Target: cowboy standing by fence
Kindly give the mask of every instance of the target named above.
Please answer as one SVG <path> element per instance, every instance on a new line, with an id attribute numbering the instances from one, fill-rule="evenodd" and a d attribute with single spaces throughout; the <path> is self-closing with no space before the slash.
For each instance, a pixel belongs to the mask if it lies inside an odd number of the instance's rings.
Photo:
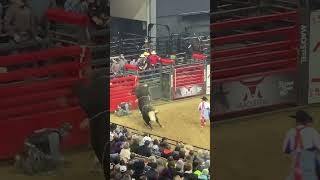
<path id="1" fill-rule="evenodd" d="M 290 117 L 296 119 L 296 127 L 291 129 L 287 132 L 283 146 L 283 152 L 292 156 L 293 160 L 292 166 L 287 180 L 318 180 L 319 176 L 318 171 L 319 173 L 319 163 L 320 139 L 320 135 L 315 129 L 311 127 L 313 120 L 309 114 L 301 110 L 296 112 L 296 115 Z"/>
<path id="2" fill-rule="evenodd" d="M 200 113 L 201 127 L 203 128 L 207 120 L 210 120 L 210 104 L 206 101 L 209 100 L 205 97 L 200 98 L 202 99 L 202 103 L 201 101 L 198 107 L 198 109 Z"/>

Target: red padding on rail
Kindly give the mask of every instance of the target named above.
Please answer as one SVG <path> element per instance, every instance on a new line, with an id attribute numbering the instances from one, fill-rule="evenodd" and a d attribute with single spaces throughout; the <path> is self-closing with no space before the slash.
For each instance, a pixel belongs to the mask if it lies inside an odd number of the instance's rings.
<path id="1" fill-rule="evenodd" d="M 162 64 L 165 64 L 170 65 L 168 64 L 172 64 L 175 62 L 173 60 L 165 59 L 161 58 L 160 61 Z"/>
<path id="2" fill-rule="evenodd" d="M 38 103 L 29 104 L 25 104 L 21 106 L 10 108 L 1 109 L 0 112 L 0 119 L 6 119 L 16 117 L 23 117 L 27 115 L 37 114 L 39 113 L 52 111 L 66 108 L 67 107 L 63 107 L 57 100 L 52 100 L 50 101 L 45 101 Z M 74 97 L 66 99 L 68 100 L 67 108 L 68 107 L 72 107 L 77 105 L 79 103 L 78 102 L 77 98 Z"/>
<path id="3" fill-rule="evenodd" d="M 291 33 L 295 32 L 296 28 L 297 27 L 292 26 L 291 27 L 279 28 L 270 30 L 255 32 L 246 33 L 242 34 L 232 35 L 223 37 L 219 37 L 215 38 L 212 40 L 213 46 L 220 45 L 224 45 L 228 43 L 234 43 L 242 41 L 247 41 L 262 38 L 267 38 L 271 36 L 276 36 L 280 35 L 283 37 L 287 38 L 289 37 Z"/>
<path id="4" fill-rule="evenodd" d="M 292 43 L 293 42 L 289 40 L 287 41 L 274 42 L 270 43 L 260 44 L 251 45 L 244 47 L 230 49 L 217 51 L 213 51 L 212 53 L 212 57 L 214 58 L 218 58 L 222 57 L 224 58 L 241 54 L 250 53 L 260 51 L 270 51 L 280 49 L 289 49 Z"/>
<path id="5" fill-rule="evenodd" d="M 206 60 L 207 58 L 208 57 L 202 54 L 192 54 L 192 58 L 200 60 Z"/>
<path id="6" fill-rule="evenodd" d="M 48 9 L 46 13 L 46 17 L 51 21 L 57 21 L 55 22 L 70 24 L 82 26 L 88 26 L 89 24 L 89 20 L 88 16 L 74 13 L 70 12 L 66 12 L 65 10 L 61 9 Z"/>
<path id="7" fill-rule="evenodd" d="M 112 79 L 110 83 L 110 111 L 113 112 L 115 111 L 118 105 L 122 102 L 126 102 L 131 101 L 131 103 L 132 103 L 130 108 L 135 108 L 137 107 L 137 103 L 135 102 L 136 98 L 135 93 L 135 88 L 137 87 L 138 77 L 136 76 L 127 76 L 129 77 L 124 77 L 116 78 Z"/>
<path id="8" fill-rule="evenodd" d="M 57 97 L 62 97 L 71 96 L 73 93 L 71 89 L 72 88 L 62 88 L 60 89 L 56 89 L 49 91 L 42 92 L 38 93 L 38 92 L 30 94 L 28 93 L 22 94 L 18 96 L 9 97 L 5 97 L 1 98 L 0 105 L 0 109 L 2 109 L 12 107 L 16 107 L 22 105 L 27 105 L 31 103 L 36 103 L 50 101 L 48 100 L 59 98 Z"/>
<path id="9" fill-rule="evenodd" d="M 253 64 L 256 63 L 266 62 L 270 62 L 281 59 L 290 58 L 296 58 L 297 56 L 297 51 L 293 49 L 294 50 L 275 51 L 271 52 L 261 53 L 250 55 L 245 55 L 242 57 L 235 57 L 227 59 L 227 58 L 223 60 L 217 60 L 212 62 L 214 69 L 217 70 L 225 68 L 235 67 Z"/>
<path id="10" fill-rule="evenodd" d="M 271 62 L 267 62 L 256 64 L 238 67 L 236 67 L 225 69 L 213 71 L 212 75 L 214 78 L 215 79 L 221 79 L 231 77 L 239 76 L 243 75 L 247 75 L 260 72 L 267 71 L 271 69 L 273 70 L 280 69 L 284 69 L 292 67 L 296 67 L 296 59 L 291 59 L 287 60 L 277 61 Z"/>
<path id="11" fill-rule="evenodd" d="M 37 82 L 35 82 L 25 85 L 27 84 L 22 84 L 12 85 L 8 87 L 1 87 L 0 90 L 0 96 L 1 98 L 6 97 L 18 96 L 22 94 L 26 94 L 35 93 L 45 92 L 51 89 L 60 88 L 71 87 L 75 84 L 83 80 L 82 78 L 72 78 L 68 77 L 70 78 L 60 78 L 49 80 Z"/>
<path id="12" fill-rule="evenodd" d="M 30 68 L 22 70 L 16 71 L 11 72 L 7 73 L 0 74 L 0 82 L 7 82 L 11 81 L 22 80 L 28 77 L 35 76 L 44 76 L 49 75 L 55 73 L 61 73 L 63 74 L 71 72 L 77 72 L 77 70 L 86 66 L 86 64 L 84 63 L 74 62 L 70 62 L 72 63 L 68 63 L 53 65 L 45 67 L 37 68 Z"/>
<path id="13" fill-rule="evenodd" d="M 138 67 L 130 64 L 126 64 L 125 63 L 124 68 L 132 70 L 138 70 Z"/>
<path id="14" fill-rule="evenodd" d="M 74 56 L 79 57 L 82 51 L 82 48 L 78 46 L 70 46 L 68 47 L 56 48 L 44 50 L 36 52 L 31 52 L 27 54 L 23 54 L 6 56 L 0 57 L 0 66 L 7 66 L 24 63 L 28 62 L 45 61 L 51 58 L 54 58 L 66 56 Z M 88 51 L 88 49 L 85 50 Z"/>
<path id="15" fill-rule="evenodd" d="M 293 12 L 288 12 L 277 14 L 261 16 L 253 17 L 243 19 L 224 21 L 226 22 L 220 22 L 212 24 L 211 25 L 211 29 L 214 30 L 220 30 L 236 28 L 243 26 L 250 25 L 254 25 L 262 23 L 266 23 L 276 21 L 290 19 L 288 20 L 293 20 L 294 22 L 298 22 L 298 13 L 295 11 L 291 11 Z"/>

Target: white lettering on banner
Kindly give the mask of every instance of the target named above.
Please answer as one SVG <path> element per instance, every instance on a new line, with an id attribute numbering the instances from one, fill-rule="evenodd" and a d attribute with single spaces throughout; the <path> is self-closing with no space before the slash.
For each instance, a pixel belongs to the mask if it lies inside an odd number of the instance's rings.
<path id="1" fill-rule="evenodd" d="M 267 104 L 267 101 L 264 99 L 252 99 L 254 100 L 250 100 L 242 102 L 237 106 L 237 108 L 242 109 L 253 108 L 265 105 Z"/>
<path id="2" fill-rule="evenodd" d="M 288 95 L 288 92 L 293 90 L 294 88 L 294 83 L 293 81 L 289 82 L 287 82 L 279 81 L 278 87 L 280 88 L 280 96 L 284 96 Z"/>
<path id="3" fill-rule="evenodd" d="M 300 37 L 301 35 L 300 40 L 300 45 L 301 55 L 301 59 L 300 63 L 303 64 L 301 63 L 306 63 L 307 61 L 307 26 L 303 25 L 301 25 L 301 29 L 300 34 L 301 32 Z"/>

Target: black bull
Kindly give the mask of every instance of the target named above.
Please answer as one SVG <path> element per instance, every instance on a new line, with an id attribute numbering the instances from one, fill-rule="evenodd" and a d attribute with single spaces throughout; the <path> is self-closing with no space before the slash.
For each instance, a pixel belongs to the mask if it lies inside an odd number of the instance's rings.
<path id="1" fill-rule="evenodd" d="M 80 84 L 74 88 L 75 93 L 79 98 L 80 104 L 82 108 L 87 114 L 89 119 L 89 123 L 91 144 L 94 151 L 99 161 L 104 167 L 105 179 L 109 179 L 108 170 L 109 162 L 108 164 L 109 150 L 109 146 L 107 142 L 109 142 L 109 136 L 107 122 L 108 115 L 109 111 L 105 111 L 109 108 L 109 97 L 108 93 L 109 81 L 107 78 L 102 78 L 95 75 L 91 79 L 90 84 Z"/>
<path id="2" fill-rule="evenodd" d="M 156 121 L 159 126 L 162 127 L 157 116 L 157 112 L 155 110 L 151 105 L 150 98 L 150 94 L 147 86 L 141 86 L 136 89 L 136 96 L 138 100 L 138 103 L 139 109 L 142 115 L 143 119 L 146 124 L 146 126 L 150 127 L 151 130 L 152 128 L 151 121 Z"/>

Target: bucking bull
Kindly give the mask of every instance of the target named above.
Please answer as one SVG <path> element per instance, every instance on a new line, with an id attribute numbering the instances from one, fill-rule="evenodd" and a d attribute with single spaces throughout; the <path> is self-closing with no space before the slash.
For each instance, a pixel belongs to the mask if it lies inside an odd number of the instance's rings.
<path id="1" fill-rule="evenodd" d="M 151 100 L 149 90 L 149 88 L 147 84 L 145 84 L 138 86 L 136 89 L 136 95 L 138 103 L 138 106 L 141 113 L 146 126 L 150 128 L 151 130 L 153 129 L 151 123 L 152 122 L 156 122 L 160 127 L 164 127 L 160 124 L 159 120 L 158 116 L 157 118 L 158 111 L 153 108 L 151 104 Z"/>
<path id="2" fill-rule="evenodd" d="M 99 161 L 103 167 L 105 178 L 106 180 L 109 179 L 108 171 L 109 169 L 108 157 L 109 157 L 109 137 L 107 121 L 109 111 L 107 111 L 109 106 L 109 95 L 106 89 L 109 87 L 108 83 L 108 78 L 104 78 L 100 77 L 96 74 L 92 73 L 90 69 L 87 75 L 89 80 L 87 83 L 81 83 L 76 86 L 74 90 L 78 97 L 81 106 L 88 116 L 87 120 L 83 122 L 82 127 L 86 127 L 86 125 L 89 125 L 90 133 L 90 139 L 92 147 Z"/>

